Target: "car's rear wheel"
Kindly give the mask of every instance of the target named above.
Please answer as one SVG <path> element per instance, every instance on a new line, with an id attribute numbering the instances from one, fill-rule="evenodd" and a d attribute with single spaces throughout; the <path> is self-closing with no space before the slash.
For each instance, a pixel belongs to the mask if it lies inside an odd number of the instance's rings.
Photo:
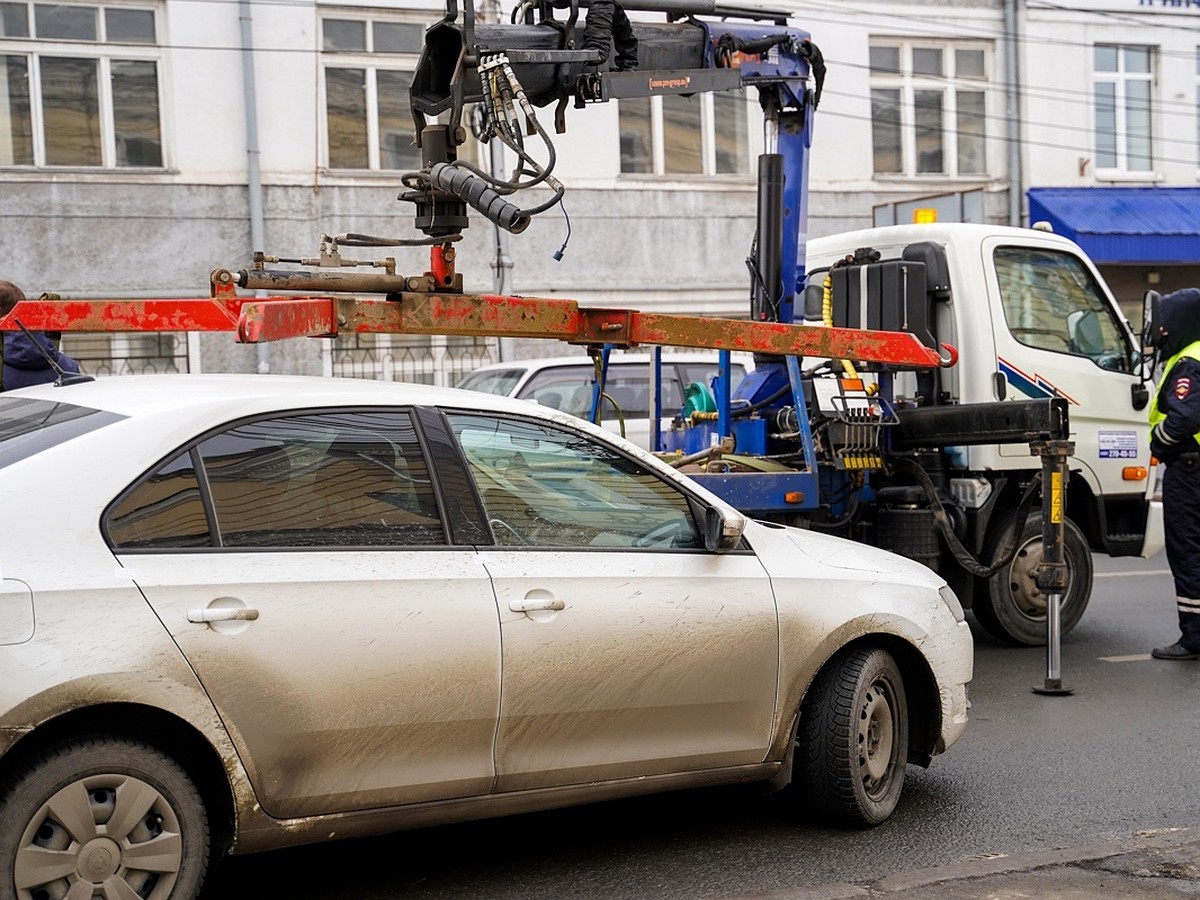
<path id="1" fill-rule="evenodd" d="M 199 894 L 209 858 L 208 820 L 200 795 L 182 768 L 170 758 L 143 743 L 119 737 L 92 737 L 63 744 L 22 769 L 0 800 L 0 896 L 14 896 L 20 900 L 60 900 L 64 898 L 125 897 L 147 900 L 190 900 Z"/>
<path id="2" fill-rule="evenodd" d="M 802 796 L 798 799 L 820 817 L 841 825 L 870 826 L 884 822 L 896 808 L 903 788 L 908 747 L 908 714 L 904 684 L 893 657 L 880 648 L 856 648 L 834 659 L 818 674 L 804 701 L 797 733 L 795 784 Z"/>

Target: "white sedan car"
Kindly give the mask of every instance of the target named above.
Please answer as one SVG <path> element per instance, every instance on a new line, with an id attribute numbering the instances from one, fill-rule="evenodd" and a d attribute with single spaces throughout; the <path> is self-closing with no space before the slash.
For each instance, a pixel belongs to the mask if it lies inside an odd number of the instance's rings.
<path id="1" fill-rule="evenodd" d="M 870 825 L 888 818 L 900 798 L 906 763 L 925 765 L 965 728 L 973 646 L 957 599 L 939 576 L 913 561 L 832 537 L 751 521 L 631 444 L 568 415 L 507 398 L 406 384 L 265 376 L 129 376 L 0 394 L 0 797 L 0 896 L 192 898 L 220 856 L 713 783 L 760 781 L 791 790 L 797 804 L 843 823 Z"/>

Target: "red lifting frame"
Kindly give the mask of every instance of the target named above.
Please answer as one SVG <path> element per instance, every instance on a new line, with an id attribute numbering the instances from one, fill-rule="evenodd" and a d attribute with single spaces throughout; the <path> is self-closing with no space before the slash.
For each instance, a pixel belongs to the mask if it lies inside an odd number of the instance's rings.
<path id="1" fill-rule="evenodd" d="M 841 359 L 913 369 L 945 366 L 937 351 L 924 346 L 910 333 L 836 328 L 640 312 L 632 309 L 582 307 L 573 300 L 478 294 L 404 292 L 381 299 L 299 296 L 239 297 L 235 287 L 214 282 L 212 298 L 111 300 L 87 299 L 25 300 L 0 320 L 0 330 L 17 330 L 16 319 L 33 331 L 110 332 L 165 331 L 234 331 L 239 342 L 254 343 L 301 337 L 331 337 L 344 333 L 395 333 L 560 339 L 575 344 L 610 344 L 620 347 L 655 345 Z"/>

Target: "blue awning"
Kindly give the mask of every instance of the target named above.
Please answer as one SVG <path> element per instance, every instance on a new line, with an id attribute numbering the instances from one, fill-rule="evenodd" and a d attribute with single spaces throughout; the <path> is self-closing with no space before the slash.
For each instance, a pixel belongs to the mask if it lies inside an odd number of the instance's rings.
<path id="1" fill-rule="evenodd" d="M 1088 188 L 1032 188 L 1027 191 L 1030 222 L 1048 221 L 1056 233 L 1064 235 L 1079 244 L 1094 262 L 1113 264 L 1171 264 L 1200 262 L 1200 187 L 1092 187 Z"/>

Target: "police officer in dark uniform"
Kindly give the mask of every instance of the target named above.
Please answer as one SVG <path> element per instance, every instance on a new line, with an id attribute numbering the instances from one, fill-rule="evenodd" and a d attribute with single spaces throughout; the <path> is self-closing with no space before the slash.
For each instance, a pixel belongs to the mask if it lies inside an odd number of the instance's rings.
<path id="1" fill-rule="evenodd" d="M 1200 658 L 1200 288 L 1186 288 L 1159 298 L 1157 341 L 1163 363 L 1163 374 L 1150 409 L 1151 452 L 1166 465 L 1162 486 L 1166 555 L 1174 580 L 1181 635 L 1175 643 L 1152 650 L 1153 658 L 1171 660 L 1195 660 Z"/>

